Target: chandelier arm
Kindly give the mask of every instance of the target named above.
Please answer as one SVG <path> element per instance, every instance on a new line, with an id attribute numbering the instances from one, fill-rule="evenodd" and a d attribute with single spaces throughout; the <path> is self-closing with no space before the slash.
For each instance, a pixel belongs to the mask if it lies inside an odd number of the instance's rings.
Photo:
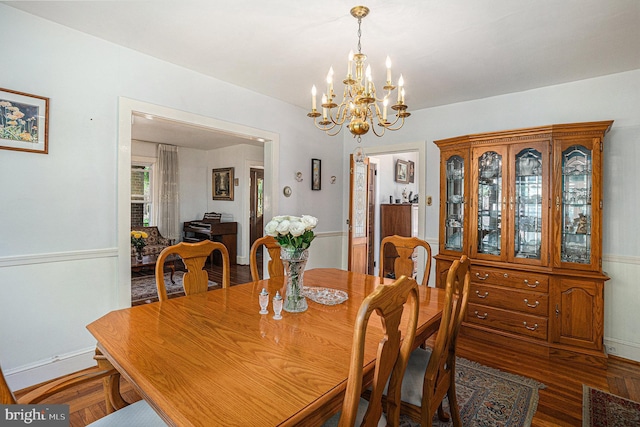
<path id="1" fill-rule="evenodd" d="M 328 130 L 327 133 L 330 137 L 331 136 L 335 136 L 341 131 L 342 127 L 342 125 L 340 125 L 338 129 L 335 133 L 330 133 Z"/>
<path id="2" fill-rule="evenodd" d="M 328 118 L 336 125 L 342 126 L 345 123 L 346 119 L 346 114 L 345 105 L 341 104 L 337 108 L 336 112 L 335 117 L 331 114 L 331 110 L 329 111 Z"/>
<path id="3" fill-rule="evenodd" d="M 316 119 L 314 119 L 314 125 L 320 130 L 327 132 L 332 130 L 338 124 L 335 124 L 335 123 L 330 126 L 328 126 L 324 125 L 324 126 L 317 123 Z"/>
<path id="4" fill-rule="evenodd" d="M 405 118 L 403 116 L 402 118 L 398 117 L 394 122 L 387 127 L 389 130 L 394 131 L 398 130 L 403 127 Z M 401 118 L 401 122 L 399 126 L 394 128 L 392 126 L 396 124 Z"/>
<path id="5" fill-rule="evenodd" d="M 373 120 L 372 123 L 371 128 L 374 134 L 379 137 L 383 136 L 385 132 L 386 128 L 386 126 L 381 126 L 382 130 L 381 133 L 379 133 L 376 131 L 376 127 L 373 124 Z"/>

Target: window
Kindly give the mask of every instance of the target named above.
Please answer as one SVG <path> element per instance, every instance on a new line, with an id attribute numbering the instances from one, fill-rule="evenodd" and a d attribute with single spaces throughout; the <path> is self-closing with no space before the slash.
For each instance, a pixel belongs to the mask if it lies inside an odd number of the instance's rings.
<path id="1" fill-rule="evenodd" d="M 153 168 L 151 164 L 133 163 L 131 167 L 131 226 L 147 226 L 151 225 L 151 221 L 153 210 L 152 196 Z"/>

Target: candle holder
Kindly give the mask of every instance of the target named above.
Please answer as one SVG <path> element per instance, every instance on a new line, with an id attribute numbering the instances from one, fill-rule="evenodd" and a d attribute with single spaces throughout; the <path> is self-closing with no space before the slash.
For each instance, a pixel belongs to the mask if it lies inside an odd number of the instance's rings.
<path id="1" fill-rule="evenodd" d="M 283 308 L 283 299 L 279 292 L 280 291 L 276 291 L 276 294 L 273 299 L 273 304 L 274 314 L 273 319 L 278 320 L 282 319 L 281 313 Z"/>
<path id="2" fill-rule="evenodd" d="M 261 310 L 258 312 L 261 314 L 268 314 L 268 309 L 267 309 L 269 301 L 269 294 L 265 288 L 263 288 L 259 295 L 259 302 Z"/>

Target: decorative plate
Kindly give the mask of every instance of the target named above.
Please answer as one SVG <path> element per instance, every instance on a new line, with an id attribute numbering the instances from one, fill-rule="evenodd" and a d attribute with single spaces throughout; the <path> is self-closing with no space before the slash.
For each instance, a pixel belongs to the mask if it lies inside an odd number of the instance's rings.
<path id="1" fill-rule="evenodd" d="M 342 303 L 348 299 L 348 294 L 344 291 L 329 288 L 317 287 L 304 287 L 303 293 L 305 297 L 306 297 L 317 303 L 325 305 L 336 305 Z"/>

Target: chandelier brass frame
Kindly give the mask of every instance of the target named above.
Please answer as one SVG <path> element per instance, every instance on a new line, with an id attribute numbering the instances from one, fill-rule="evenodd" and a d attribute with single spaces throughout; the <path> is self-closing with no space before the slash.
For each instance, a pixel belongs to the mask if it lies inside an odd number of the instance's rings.
<path id="1" fill-rule="evenodd" d="M 337 105 L 335 101 L 336 96 L 333 90 L 333 68 L 331 67 L 327 76 L 327 92 L 322 95 L 322 114 L 316 108 L 316 98 L 317 90 L 314 84 L 312 88 L 312 109 L 306 116 L 313 118 L 316 127 L 331 136 L 337 135 L 343 127 L 344 123 L 348 122 L 348 129 L 358 140 L 371 129 L 376 136 L 380 137 L 388 130 L 394 131 L 400 129 L 404 124 L 405 118 L 411 116 L 404 101 L 405 97 L 404 82 L 401 74 L 399 79 L 397 88 L 392 82 L 391 75 L 391 62 L 388 56 L 386 61 L 387 73 L 386 82 L 383 88 L 387 93 L 379 99 L 372 79 L 370 66 L 365 67 L 367 56 L 361 52 L 361 20 L 368 15 L 369 9 L 364 6 L 357 6 L 352 8 L 350 14 L 358 20 L 358 53 L 350 52 L 346 77 L 343 81 L 344 89 L 342 101 Z M 398 88 L 396 103 L 389 107 L 396 113 L 393 122 L 388 121 L 387 110 L 392 92 Z M 355 75 L 351 74 L 355 62 Z M 380 129 L 376 130 L 375 123 Z"/>

